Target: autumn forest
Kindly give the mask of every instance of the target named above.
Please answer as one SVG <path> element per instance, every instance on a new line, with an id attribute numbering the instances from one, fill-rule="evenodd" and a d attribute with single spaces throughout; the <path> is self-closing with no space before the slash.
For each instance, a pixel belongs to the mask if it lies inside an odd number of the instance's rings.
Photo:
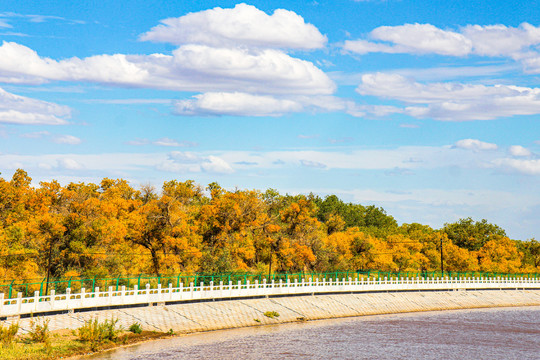
<path id="1" fill-rule="evenodd" d="M 99 183 L 71 183 L 63 187 L 56 181 L 40 183 L 38 188 L 31 185 L 31 179 L 25 171 L 18 169 L 10 180 L 0 179 L 0 279 L 43 279 L 48 271 L 53 279 L 78 276 L 123 276 L 137 274 L 181 274 L 246 272 L 255 273 L 362 270 L 372 269 L 388 271 L 431 271 L 441 269 L 440 254 L 442 244 L 445 271 L 540 272 L 540 245 L 534 238 L 523 241 L 509 239 L 502 228 L 485 220 L 477 221 L 465 218 L 437 229 L 417 223 L 400 225 L 381 208 L 344 202 L 334 195 L 322 198 L 315 195 L 283 195 L 272 189 L 264 191 L 248 190 L 227 191 L 214 182 L 204 189 L 192 181 L 166 181 L 160 190 L 148 185 L 135 189 L 126 180 L 105 178 Z"/>

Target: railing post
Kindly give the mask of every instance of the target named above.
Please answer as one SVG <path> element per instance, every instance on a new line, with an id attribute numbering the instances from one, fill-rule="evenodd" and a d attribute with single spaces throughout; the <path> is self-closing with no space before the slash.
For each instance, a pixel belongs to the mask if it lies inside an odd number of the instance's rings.
<path id="1" fill-rule="evenodd" d="M 70 304 L 71 288 L 67 288 L 66 291 L 66 309 L 70 310 L 69 309 L 71 308 L 69 306 Z"/>
<path id="2" fill-rule="evenodd" d="M 0 314 L 2 314 L 4 304 L 4 300 L 5 294 L 2 292 L 0 292 Z"/>
<path id="3" fill-rule="evenodd" d="M 18 292 L 17 295 L 17 314 L 19 315 L 21 313 L 22 299 L 22 292 Z"/>
<path id="4" fill-rule="evenodd" d="M 50 296 L 51 310 L 54 310 L 55 298 L 55 289 L 51 289 L 50 292 Z"/>
<path id="5" fill-rule="evenodd" d="M 34 312 L 37 312 L 37 308 L 39 301 L 40 291 L 36 290 L 35 292 L 34 290 Z"/>
<path id="6" fill-rule="evenodd" d="M 113 286 L 109 286 L 108 291 L 108 304 L 111 305 L 113 301 Z"/>

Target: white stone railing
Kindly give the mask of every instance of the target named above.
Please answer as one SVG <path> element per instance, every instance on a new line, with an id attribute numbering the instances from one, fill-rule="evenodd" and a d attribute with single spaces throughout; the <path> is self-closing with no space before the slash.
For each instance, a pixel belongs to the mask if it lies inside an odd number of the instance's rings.
<path id="1" fill-rule="evenodd" d="M 222 284 L 224 282 L 195 285 L 175 287 L 171 284 L 167 287 L 150 288 L 149 283 L 144 289 L 140 289 L 136 286 L 132 289 L 127 289 L 124 285 L 115 291 L 111 286 L 105 292 L 96 287 L 94 292 L 86 292 L 84 288 L 78 293 L 71 293 L 71 289 L 67 289 L 65 294 L 57 294 L 52 289 L 50 295 L 40 296 L 38 290 L 33 297 L 22 297 L 22 293 L 18 293 L 17 299 L 4 299 L 4 294 L 0 292 L 0 318 L 16 316 L 27 314 L 44 314 L 54 312 L 74 311 L 81 309 L 118 307 L 134 305 L 148 305 L 195 300 L 205 300 L 303 294 L 343 293 L 360 292 L 401 291 L 441 291 L 464 290 L 497 289 L 503 290 L 518 289 L 540 289 L 540 279 L 516 278 L 511 279 L 503 278 L 469 278 L 465 279 L 449 278 L 404 278 L 364 279 L 356 280 L 344 279 L 314 280 L 268 282 L 264 279 L 260 284 L 256 279 L 254 283 L 234 283 Z"/>

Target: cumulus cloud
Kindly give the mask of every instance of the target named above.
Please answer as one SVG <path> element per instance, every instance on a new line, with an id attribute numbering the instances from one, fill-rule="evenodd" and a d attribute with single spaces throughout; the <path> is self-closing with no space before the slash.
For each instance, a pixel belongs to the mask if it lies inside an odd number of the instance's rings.
<path id="1" fill-rule="evenodd" d="M 476 139 L 463 139 L 458 141 L 457 141 L 454 146 L 455 148 L 471 150 L 476 151 L 497 150 L 499 148 L 496 144 L 484 142 Z"/>
<path id="2" fill-rule="evenodd" d="M 446 55 L 463 56 L 469 54 L 472 48 L 472 41 L 460 34 L 452 31 L 442 30 L 430 24 L 407 24 L 399 26 L 384 26 L 376 28 L 369 34 L 372 39 L 390 43 L 390 45 L 382 43 L 375 43 L 364 40 L 349 40 L 345 42 L 344 49 L 350 51 L 361 54 L 372 52 L 403 53 L 411 53 L 422 54 L 433 53 L 441 55 Z"/>
<path id="3" fill-rule="evenodd" d="M 302 110 L 302 106 L 297 102 L 288 99 L 283 100 L 268 96 L 260 96 L 243 93 L 217 93 L 211 92 L 194 96 L 194 99 L 176 101 L 174 105 L 176 114 L 181 115 L 225 115 L 248 116 L 277 116 L 291 112 L 296 112 Z"/>
<path id="4" fill-rule="evenodd" d="M 311 62 L 287 54 L 286 50 L 310 50 L 324 47 L 327 40 L 317 28 L 292 11 L 280 9 L 269 15 L 253 6 L 239 3 L 232 9 L 217 8 L 188 14 L 180 17 L 163 20 L 160 25 L 141 35 L 140 39 L 146 41 L 168 42 L 179 46 L 168 54 L 157 53 L 144 55 L 106 54 L 80 58 L 75 57 L 58 60 L 41 56 L 34 50 L 18 43 L 4 41 L 0 47 L 0 83 L 39 84 L 55 81 L 70 81 L 98 83 L 113 86 L 149 88 L 202 93 L 193 98 L 176 102 L 176 113 L 182 115 L 278 116 L 286 113 L 304 110 L 303 104 L 292 97 L 331 95 L 336 89 L 336 85 L 326 74 Z M 140 103 L 140 100 L 116 100 L 116 102 Z"/>
<path id="5" fill-rule="evenodd" d="M 25 125 L 60 125 L 67 124 L 67 120 L 71 115 L 71 111 L 69 107 L 17 95 L 8 92 L 0 88 L 0 123 L 18 124 Z"/>
<path id="6" fill-rule="evenodd" d="M 305 94 L 331 94 L 335 89 L 335 84 L 319 69 L 310 62 L 292 57 L 279 50 L 270 49 L 252 50 L 244 48 L 215 48 L 204 45 L 194 44 L 184 45 L 173 51 L 172 55 L 159 54 L 143 55 L 127 55 L 121 54 L 92 56 L 84 59 L 72 58 L 59 61 L 41 57 L 34 51 L 22 45 L 11 42 L 4 42 L 0 49 L 0 81 L 8 83 L 41 83 L 49 81 L 86 81 L 118 86 L 154 88 L 183 91 L 236 91 L 266 93 Z"/>
<path id="7" fill-rule="evenodd" d="M 356 90 L 363 95 L 371 95 L 400 101 L 411 104 L 423 104 L 423 106 L 414 105 L 403 108 L 402 111 L 411 116 L 421 118 L 430 118 L 446 121 L 488 120 L 500 117 L 519 115 L 528 115 L 540 113 L 540 88 L 532 88 L 507 85 L 494 85 L 490 86 L 474 84 L 450 83 L 433 83 L 423 84 L 396 74 L 377 73 L 362 75 L 362 82 Z"/>
<path id="8" fill-rule="evenodd" d="M 509 154 L 516 157 L 527 157 L 532 155 L 532 152 L 526 148 L 522 146 L 518 145 L 512 145 L 514 146 L 510 146 L 508 150 Z"/>
<path id="9" fill-rule="evenodd" d="M 416 23 L 396 26 L 381 26 L 371 31 L 367 36 L 371 41 L 362 39 L 346 41 L 343 46 L 344 50 L 362 54 L 373 52 L 427 54 L 434 54 L 456 56 L 465 56 L 471 54 L 486 56 L 500 56 L 518 58 L 523 56 L 533 47 L 540 44 L 540 27 L 536 27 L 527 23 L 523 23 L 518 27 L 509 27 L 502 25 L 468 25 L 455 31 L 440 29 L 430 24 L 421 24 Z"/>
<path id="10" fill-rule="evenodd" d="M 468 25 L 462 29 L 463 35 L 469 39 L 473 44 L 475 54 L 489 56 L 500 56 L 521 57 L 523 52 L 527 51 L 530 47 L 540 44 L 540 28 L 527 23 L 523 23 L 517 27 L 510 27 L 503 25 L 489 25 L 485 26 L 475 25 Z"/>
<path id="11" fill-rule="evenodd" d="M 476 55 L 494 57 L 506 57 L 518 61 L 528 73 L 540 73 L 540 54 L 538 46 L 540 45 L 540 26 L 536 27 L 527 23 L 523 23 L 517 27 L 511 27 L 503 25 L 468 25 L 455 30 L 446 30 L 440 29 L 430 24 L 408 24 L 397 26 L 384 26 L 376 28 L 367 35 L 367 39 L 349 40 L 344 43 L 343 47 L 344 51 L 360 54 L 375 52 L 388 53 L 433 54 L 461 57 L 471 55 Z"/>
<path id="12" fill-rule="evenodd" d="M 323 47 L 327 40 L 315 26 L 305 23 L 302 17 L 291 11 L 280 9 L 275 10 L 273 14 L 269 15 L 253 6 L 242 3 L 231 9 L 216 8 L 189 14 L 176 18 L 163 19 L 160 24 L 141 36 L 141 40 L 172 43 L 176 45 L 189 44 L 202 44 L 214 47 L 237 46 L 272 48 L 314 49 Z"/>

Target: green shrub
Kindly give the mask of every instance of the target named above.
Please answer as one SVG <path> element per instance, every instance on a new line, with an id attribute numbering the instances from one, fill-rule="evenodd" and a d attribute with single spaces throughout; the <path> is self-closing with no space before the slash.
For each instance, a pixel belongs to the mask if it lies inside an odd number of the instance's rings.
<path id="1" fill-rule="evenodd" d="M 134 323 L 129 327 L 129 331 L 136 334 L 141 334 L 142 332 L 142 328 L 140 324 L 138 323 Z"/>
<path id="2" fill-rule="evenodd" d="M 3 346 L 9 346 L 12 344 L 15 337 L 19 329 L 19 324 L 17 323 L 13 323 L 9 326 L 5 326 L 1 324 L 0 325 L 0 341 L 2 342 Z"/>
<path id="3" fill-rule="evenodd" d="M 49 325 L 50 319 L 43 320 L 43 318 L 37 319 L 32 318 L 30 322 L 30 329 L 29 333 L 31 341 L 38 343 L 44 343 L 46 344 L 50 342 L 50 334 Z"/>
<path id="4" fill-rule="evenodd" d="M 107 341 L 115 342 L 118 338 L 118 335 L 121 329 L 116 327 L 118 319 L 106 320 L 102 323 L 98 322 L 98 319 L 86 321 L 84 325 L 77 330 L 77 333 L 80 340 L 90 343 L 91 349 L 94 351 L 98 349 L 99 345 Z"/>
<path id="5" fill-rule="evenodd" d="M 266 311 L 264 314 L 265 316 L 270 318 L 272 319 L 276 318 L 280 316 L 276 311 Z"/>

